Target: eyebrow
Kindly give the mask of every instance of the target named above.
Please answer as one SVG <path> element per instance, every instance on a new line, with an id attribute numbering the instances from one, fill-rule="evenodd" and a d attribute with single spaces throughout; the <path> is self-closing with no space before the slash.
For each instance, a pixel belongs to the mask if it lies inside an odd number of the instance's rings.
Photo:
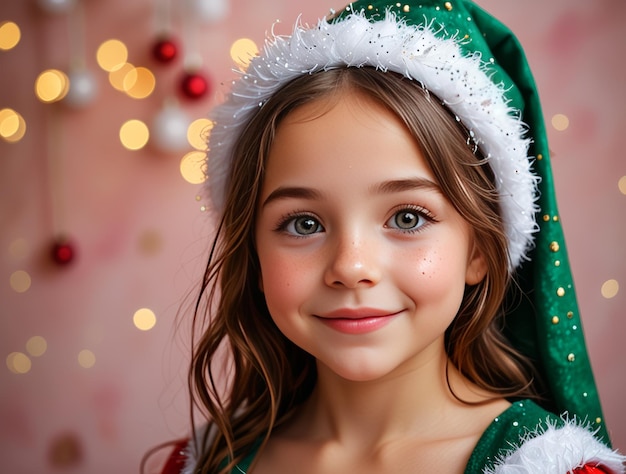
<path id="1" fill-rule="evenodd" d="M 304 187 L 282 187 L 282 186 L 275 189 L 263 202 L 262 207 L 266 206 L 270 203 L 276 200 L 290 198 L 295 198 L 311 200 L 321 199 L 322 193 L 312 188 Z"/>
<path id="2" fill-rule="evenodd" d="M 442 194 L 440 186 L 431 180 L 419 177 L 415 177 L 416 178 L 401 179 L 385 181 L 374 186 L 372 190 L 373 194 L 387 194 L 422 189 L 435 191 Z"/>
<path id="3" fill-rule="evenodd" d="M 431 190 L 442 194 L 441 187 L 429 179 L 423 178 L 409 178 L 405 179 L 390 180 L 382 182 L 373 186 L 371 190 L 372 194 L 388 194 L 421 189 Z M 309 200 L 317 200 L 322 198 L 323 194 L 319 191 L 313 188 L 303 187 L 284 187 L 282 186 L 275 189 L 263 202 L 262 207 L 266 206 L 270 203 L 277 200 L 284 199 L 293 198 Z"/>

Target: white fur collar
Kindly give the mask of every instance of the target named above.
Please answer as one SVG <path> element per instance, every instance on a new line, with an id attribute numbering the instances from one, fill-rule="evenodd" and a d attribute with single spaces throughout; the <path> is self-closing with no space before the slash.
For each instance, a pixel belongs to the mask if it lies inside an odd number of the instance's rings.
<path id="1" fill-rule="evenodd" d="M 601 466 L 613 474 L 623 473 L 625 457 L 612 450 L 596 439 L 593 432 L 574 421 L 566 421 L 564 426 L 558 427 L 548 422 L 546 428 L 528 434 L 519 446 L 500 459 L 492 469 L 485 469 L 483 474 L 564 474 L 572 472 L 576 468 L 586 465 Z"/>

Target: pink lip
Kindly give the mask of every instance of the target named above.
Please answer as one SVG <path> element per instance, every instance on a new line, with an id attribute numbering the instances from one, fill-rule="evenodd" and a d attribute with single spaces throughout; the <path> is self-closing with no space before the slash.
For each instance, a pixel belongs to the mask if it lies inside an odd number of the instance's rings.
<path id="1" fill-rule="evenodd" d="M 363 334 L 375 331 L 383 327 L 392 321 L 400 312 L 391 312 L 383 310 L 371 308 L 361 308 L 353 309 L 345 308 L 330 312 L 318 318 L 322 323 L 339 332 L 347 334 Z"/>

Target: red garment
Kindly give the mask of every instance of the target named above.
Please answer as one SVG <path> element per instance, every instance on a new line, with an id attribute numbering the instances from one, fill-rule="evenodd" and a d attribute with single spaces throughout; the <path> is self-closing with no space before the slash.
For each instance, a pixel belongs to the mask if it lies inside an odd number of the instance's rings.
<path id="1" fill-rule="evenodd" d="M 180 440 L 174 447 L 166 463 L 165 464 L 161 474 L 180 474 L 185 465 L 186 458 L 185 451 L 186 445 L 187 447 L 188 440 Z"/>
<path id="2" fill-rule="evenodd" d="M 606 470 L 599 466 L 595 466 L 587 465 L 582 467 L 574 469 L 573 473 L 576 474 L 610 474 L 610 472 Z"/>

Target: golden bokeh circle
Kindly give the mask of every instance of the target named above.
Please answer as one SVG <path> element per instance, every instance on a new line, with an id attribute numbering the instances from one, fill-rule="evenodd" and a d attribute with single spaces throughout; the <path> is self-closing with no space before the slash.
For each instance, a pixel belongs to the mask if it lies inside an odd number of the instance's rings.
<path id="1" fill-rule="evenodd" d="M 32 363 L 29 357 L 25 354 L 21 352 L 12 352 L 7 356 L 6 361 L 7 366 L 12 373 L 17 374 L 24 374 L 28 373 L 31 369 Z"/>
<path id="2" fill-rule="evenodd" d="M 7 51 L 14 48 L 19 42 L 21 38 L 21 32 L 19 26 L 15 23 L 11 21 L 5 21 L 0 23 L 0 50 Z"/>
<path id="3" fill-rule="evenodd" d="M 23 293 L 29 290 L 31 286 L 32 281 L 29 273 L 23 270 L 17 270 L 11 274 L 10 279 L 10 285 L 13 290 L 18 293 Z"/>
<path id="4" fill-rule="evenodd" d="M 105 71 L 110 72 L 120 68 L 126 63 L 128 56 L 128 50 L 126 46 L 122 41 L 115 39 L 110 39 L 103 42 L 97 49 L 96 58 L 99 65 Z"/>
<path id="5" fill-rule="evenodd" d="M 156 316 L 153 311 L 147 308 L 141 308 L 134 313 L 133 318 L 133 322 L 136 328 L 143 331 L 147 331 L 152 329 L 156 323 Z"/>
<path id="6" fill-rule="evenodd" d="M 208 138 L 211 130 L 213 126 L 213 122 L 210 120 L 205 118 L 201 118 L 193 121 L 188 128 L 187 135 L 187 139 L 190 145 L 197 150 L 201 150 L 203 151 L 207 150 Z"/>
<path id="7" fill-rule="evenodd" d="M 181 174 L 186 181 L 192 184 L 200 184 L 206 181 L 207 177 L 205 172 L 206 152 L 196 150 L 198 151 L 192 151 L 188 153 L 181 159 L 180 166 L 180 170 Z"/>
<path id="8" fill-rule="evenodd" d="M 251 59 L 259 54 L 259 50 L 258 47 L 254 41 L 248 38 L 240 38 L 233 43 L 230 49 L 230 55 L 232 59 L 241 69 L 245 70 L 248 66 Z"/>
<path id="9" fill-rule="evenodd" d="M 618 295 L 619 289 L 619 283 L 616 279 L 611 279 L 604 282 L 601 288 L 601 293 L 604 298 L 609 299 L 613 298 Z"/>
<path id="10" fill-rule="evenodd" d="M 45 103 L 50 103 L 60 101 L 66 96 L 69 89 L 69 79 L 65 73 L 56 69 L 48 69 L 39 74 L 35 82 L 35 94 L 39 100 Z"/>
<path id="11" fill-rule="evenodd" d="M 120 129 L 119 135 L 122 145 L 129 150 L 138 150 L 143 148 L 147 143 L 149 139 L 149 127 L 143 122 L 136 119 L 132 119 L 125 122 Z"/>
<path id="12" fill-rule="evenodd" d="M 569 126 L 569 119 L 566 115 L 562 114 L 556 114 L 552 117 L 551 121 L 553 128 L 558 131 L 566 131 Z"/>
<path id="13" fill-rule="evenodd" d="M 47 343 L 46 339 L 41 336 L 33 336 L 27 341 L 26 345 L 26 349 L 29 354 L 34 357 L 39 357 L 43 355 L 47 350 Z"/>
<path id="14" fill-rule="evenodd" d="M 80 366 L 87 369 L 93 367 L 96 362 L 96 358 L 94 353 L 91 350 L 86 349 L 79 351 L 78 358 L 78 362 Z"/>

